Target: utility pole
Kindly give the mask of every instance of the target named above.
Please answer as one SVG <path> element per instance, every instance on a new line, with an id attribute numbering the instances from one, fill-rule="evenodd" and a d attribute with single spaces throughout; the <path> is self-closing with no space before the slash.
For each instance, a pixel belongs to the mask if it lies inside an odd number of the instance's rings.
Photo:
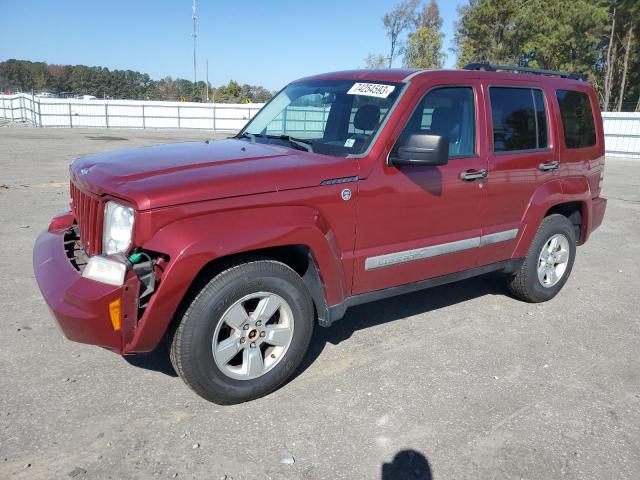
<path id="1" fill-rule="evenodd" d="M 196 56 L 196 40 L 197 36 L 196 31 L 196 22 L 197 18 L 196 13 L 196 0 L 193 0 L 192 9 L 192 15 L 193 29 L 192 33 L 193 41 L 193 61 L 194 81 L 194 85 L 197 81 L 197 77 Z"/>
<path id="2" fill-rule="evenodd" d="M 209 81 L 208 72 L 209 74 L 208 65 L 208 59 L 206 59 L 206 102 L 209 102 Z"/>

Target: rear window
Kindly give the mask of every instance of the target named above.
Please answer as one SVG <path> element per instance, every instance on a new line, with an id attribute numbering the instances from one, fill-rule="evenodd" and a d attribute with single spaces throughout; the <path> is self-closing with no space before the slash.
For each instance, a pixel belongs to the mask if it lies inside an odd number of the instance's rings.
<path id="1" fill-rule="evenodd" d="M 548 146 L 547 116 L 545 108 L 544 97 L 542 91 L 538 89 L 510 87 L 490 87 L 490 94 L 493 129 L 493 143 L 495 152 L 504 152 L 542 149 Z"/>
<path id="2" fill-rule="evenodd" d="M 594 146 L 596 144 L 595 121 L 594 123 L 593 113 L 588 95 L 583 92 L 564 90 L 557 90 L 556 94 L 560 109 L 563 125 L 565 146 L 570 149 Z"/>

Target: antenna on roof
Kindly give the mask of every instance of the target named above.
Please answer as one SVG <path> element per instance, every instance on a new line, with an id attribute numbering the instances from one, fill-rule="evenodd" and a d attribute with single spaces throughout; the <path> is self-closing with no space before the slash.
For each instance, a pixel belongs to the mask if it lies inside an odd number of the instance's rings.
<path id="1" fill-rule="evenodd" d="M 196 22 L 197 18 L 196 13 L 196 0 L 193 0 L 192 9 L 192 16 L 193 28 L 191 36 L 193 37 L 193 61 L 194 83 L 198 82 L 197 81 L 197 77 L 196 56 L 196 40 L 197 36 L 196 31 Z"/>

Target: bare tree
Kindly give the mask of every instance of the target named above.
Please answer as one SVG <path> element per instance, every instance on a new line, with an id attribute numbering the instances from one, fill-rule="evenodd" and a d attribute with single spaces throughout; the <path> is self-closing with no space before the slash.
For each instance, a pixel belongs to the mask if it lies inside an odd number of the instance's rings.
<path id="1" fill-rule="evenodd" d="M 628 68 L 629 56 L 632 45 L 633 31 L 634 27 L 632 24 L 629 28 L 627 36 L 627 44 L 624 57 L 623 66 L 622 78 L 621 82 L 619 95 L 618 100 L 617 111 L 621 111 L 625 90 L 626 85 Z"/>
<path id="2" fill-rule="evenodd" d="M 429 3 L 425 4 L 421 12 L 417 15 L 416 20 L 416 28 L 423 27 L 428 28 L 432 28 L 436 31 L 438 31 L 442 28 L 443 22 L 442 18 L 441 18 L 438 6 L 435 0 L 431 0 Z"/>
<path id="3" fill-rule="evenodd" d="M 397 5 L 393 11 L 385 14 L 382 20 L 388 36 L 391 42 L 390 51 L 388 58 L 388 67 L 391 68 L 396 55 L 399 50 L 399 37 L 406 29 L 416 22 L 416 15 L 415 11 L 420 0 L 403 0 Z"/>
<path id="4" fill-rule="evenodd" d="M 606 111 L 609 107 L 609 102 L 611 95 L 615 62 L 616 47 L 614 49 L 615 37 L 616 13 L 616 3 L 614 0 L 613 8 L 611 30 L 607 52 L 606 63 L 606 69 L 604 81 L 604 110 Z"/>
<path id="5" fill-rule="evenodd" d="M 381 54 L 377 54 L 369 53 L 365 59 L 364 58 L 366 68 L 370 68 L 374 69 L 379 68 L 384 68 L 386 62 L 386 58 Z"/>

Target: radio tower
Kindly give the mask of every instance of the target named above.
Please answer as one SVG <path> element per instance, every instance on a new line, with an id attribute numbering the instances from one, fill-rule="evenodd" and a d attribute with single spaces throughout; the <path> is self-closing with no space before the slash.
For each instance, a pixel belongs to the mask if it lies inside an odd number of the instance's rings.
<path id="1" fill-rule="evenodd" d="M 194 83 L 198 82 L 197 81 L 196 58 L 196 40 L 197 36 L 196 31 L 196 22 L 197 18 L 196 13 L 196 0 L 193 0 L 192 11 L 193 11 L 192 15 L 193 29 L 192 33 L 193 41 L 193 63 Z"/>

